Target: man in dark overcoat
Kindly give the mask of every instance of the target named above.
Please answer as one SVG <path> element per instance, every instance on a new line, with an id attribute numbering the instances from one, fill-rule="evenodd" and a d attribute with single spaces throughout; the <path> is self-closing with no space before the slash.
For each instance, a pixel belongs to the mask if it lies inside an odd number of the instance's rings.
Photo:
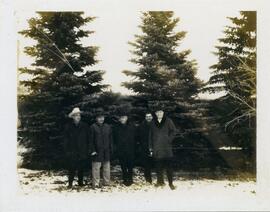
<path id="1" fill-rule="evenodd" d="M 166 172 L 170 188 L 173 190 L 175 187 L 173 184 L 173 178 L 172 161 L 173 155 L 172 146 L 172 142 L 174 138 L 176 130 L 175 126 L 172 120 L 164 115 L 164 111 L 161 109 L 157 109 L 152 123 L 151 124 L 149 134 L 149 150 L 154 159 L 156 164 L 157 174 L 157 182 L 156 186 L 161 186 L 165 185 L 163 175 L 163 171 L 166 170 Z"/>
<path id="2" fill-rule="evenodd" d="M 72 118 L 72 121 L 68 123 L 65 127 L 64 134 L 64 144 L 65 152 L 67 157 L 68 173 L 68 187 L 71 188 L 72 186 L 76 170 L 78 173 L 78 185 L 83 187 L 83 175 L 84 167 L 88 160 L 90 155 L 89 148 L 90 138 L 90 134 L 89 125 L 81 121 L 81 113 L 80 109 L 76 107 L 72 111 L 67 117 Z"/>
<path id="3" fill-rule="evenodd" d="M 109 186 L 110 182 L 110 155 L 112 152 L 113 138 L 111 126 L 105 123 L 104 124 L 105 115 L 104 117 L 104 112 L 101 111 L 97 114 L 96 119 L 96 123 L 92 124 L 91 127 L 91 144 L 92 166 L 92 184 L 93 188 L 105 186 Z M 103 185 L 100 181 L 100 174 L 101 168 L 102 166 L 103 178 Z"/>
<path id="4" fill-rule="evenodd" d="M 133 184 L 133 170 L 135 155 L 135 126 L 132 124 L 128 122 L 128 117 L 126 113 L 121 113 L 119 117 L 119 123 L 115 126 L 113 131 L 114 135 L 114 139 L 116 146 L 116 150 L 117 154 L 120 164 L 122 172 L 123 181 L 124 185 L 129 186 Z"/>
<path id="5" fill-rule="evenodd" d="M 149 133 L 150 127 L 153 117 L 151 113 L 149 111 L 145 113 L 145 119 L 140 125 L 138 129 L 138 137 L 140 152 L 141 153 L 140 156 L 141 160 L 144 170 L 144 175 L 146 182 L 150 183 L 151 184 L 152 183 L 152 179 L 151 170 L 153 167 L 153 161 L 151 156 L 150 158 L 149 145 Z"/>

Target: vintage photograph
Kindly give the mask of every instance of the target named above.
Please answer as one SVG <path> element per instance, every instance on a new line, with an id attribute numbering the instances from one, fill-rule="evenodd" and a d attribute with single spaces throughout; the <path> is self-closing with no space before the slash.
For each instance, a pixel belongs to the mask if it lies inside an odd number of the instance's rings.
<path id="1" fill-rule="evenodd" d="M 15 11 L 17 60 L 17 159 L 18 195 L 27 197 L 52 196 L 81 199 L 89 198 L 89 205 L 92 201 L 96 210 L 109 211 L 121 210 L 158 211 L 170 211 L 182 207 L 179 199 L 186 197 L 199 199 L 203 196 L 229 197 L 246 201 L 246 205 L 239 205 L 240 209 L 247 210 L 251 199 L 256 198 L 257 168 L 257 116 L 257 20 L 258 14 L 256 10 L 223 9 L 219 7 L 202 8 L 194 6 L 192 10 L 186 10 L 182 6 L 156 9 L 123 5 L 120 9 L 116 3 L 98 7 L 89 1 L 89 6 L 79 10 L 31 10 L 26 8 Z M 226 203 L 217 207 L 225 210 L 234 209 Z M 128 201 L 138 202 L 129 205 Z"/>

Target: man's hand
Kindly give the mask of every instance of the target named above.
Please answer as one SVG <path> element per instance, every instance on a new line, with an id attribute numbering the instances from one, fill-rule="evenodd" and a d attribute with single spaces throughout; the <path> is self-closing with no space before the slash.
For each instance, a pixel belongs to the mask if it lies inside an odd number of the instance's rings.
<path id="1" fill-rule="evenodd" d="M 153 150 L 151 148 L 149 151 L 149 156 L 152 157 L 153 155 Z"/>
<path id="2" fill-rule="evenodd" d="M 91 156 L 97 155 L 97 152 L 93 152 L 92 151 Z"/>

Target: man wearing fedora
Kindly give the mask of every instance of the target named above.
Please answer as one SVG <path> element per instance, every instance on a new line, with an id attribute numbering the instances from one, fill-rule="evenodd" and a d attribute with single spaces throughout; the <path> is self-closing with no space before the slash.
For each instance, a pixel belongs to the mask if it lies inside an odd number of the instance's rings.
<path id="1" fill-rule="evenodd" d="M 176 130 L 175 126 L 171 119 L 165 116 L 163 109 L 160 107 L 155 110 L 155 115 L 153 121 L 150 126 L 149 135 L 149 149 L 150 153 L 153 157 L 156 163 L 157 175 L 157 182 L 156 186 L 165 186 L 164 180 L 163 173 L 166 169 L 166 172 L 170 188 L 174 191 L 175 187 L 173 184 L 173 176 L 172 161 L 173 155 L 172 146 L 172 142 L 174 138 Z"/>
<path id="2" fill-rule="evenodd" d="M 122 112 L 120 113 L 119 114 L 119 122 L 115 127 L 113 131 L 114 133 L 114 139 L 116 146 L 117 152 L 116 150 L 117 154 L 119 160 L 122 172 L 123 182 L 124 185 L 129 186 L 133 184 L 133 170 L 135 155 L 135 126 L 128 121 L 128 117 L 127 113 L 123 112 Z"/>
<path id="3" fill-rule="evenodd" d="M 89 125 L 81 121 L 81 113 L 80 109 L 76 106 L 67 116 L 72 119 L 65 127 L 64 136 L 64 144 L 67 158 L 68 168 L 68 188 L 72 188 L 73 183 L 76 171 L 78 172 L 78 185 L 83 187 L 83 174 L 84 168 L 89 158 L 90 133 Z"/>
<path id="4" fill-rule="evenodd" d="M 90 130 L 91 128 L 91 143 L 92 149 L 91 147 L 92 163 L 92 185 L 94 189 L 97 187 L 102 187 L 102 185 L 107 186 L 109 186 L 110 182 L 110 155 L 112 152 L 113 138 L 111 126 L 105 123 L 104 122 L 105 116 L 104 112 L 101 108 L 97 113 L 96 117 L 96 121 L 95 123 L 91 125 Z M 103 176 L 103 185 L 100 181 L 100 174 L 101 168 L 102 166 Z"/>

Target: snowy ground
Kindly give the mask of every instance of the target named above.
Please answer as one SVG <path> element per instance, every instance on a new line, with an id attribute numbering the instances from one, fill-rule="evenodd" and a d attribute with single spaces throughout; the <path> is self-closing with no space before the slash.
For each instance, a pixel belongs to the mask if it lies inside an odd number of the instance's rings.
<path id="1" fill-rule="evenodd" d="M 55 172 L 41 171 L 37 171 L 25 169 L 18 169 L 18 176 L 20 184 L 19 195 L 25 197 L 30 197 L 31 201 L 27 203 L 25 199 L 21 202 L 26 208 L 29 203 L 29 210 L 33 205 L 33 199 L 47 197 L 52 201 L 64 201 L 65 209 L 77 212 L 78 208 L 73 206 L 72 201 L 80 201 L 79 206 L 83 205 L 90 210 L 120 210 L 125 211 L 130 209 L 139 211 L 152 210 L 177 210 L 181 208 L 183 210 L 197 210 L 202 209 L 216 210 L 220 209 L 225 210 L 235 209 L 244 210 L 250 210 L 256 206 L 256 182 L 252 179 L 247 179 L 243 180 L 220 178 L 222 180 L 215 180 L 199 177 L 192 177 L 188 176 L 183 172 L 179 172 L 175 173 L 175 184 L 178 189 L 171 191 L 167 185 L 162 188 L 157 188 L 144 182 L 142 172 L 138 169 L 134 169 L 135 175 L 134 179 L 135 183 L 129 187 L 124 186 L 121 182 L 120 172 L 120 168 L 117 166 L 112 169 L 112 183 L 110 187 L 93 190 L 90 185 L 90 177 L 86 177 L 86 181 L 87 185 L 81 188 L 77 186 L 77 182 L 74 183 L 75 185 L 73 189 L 67 189 L 67 179 L 66 172 L 62 171 Z M 85 202 L 91 206 L 86 207 Z M 40 202 L 36 209 L 39 210 Z M 243 201 L 245 204 L 238 204 Z M 51 204 L 46 203 L 46 207 Z"/>
<path id="2" fill-rule="evenodd" d="M 155 186 L 145 182 L 142 171 L 138 168 L 134 169 L 134 184 L 129 187 L 124 186 L 121 181 L 121 172 L 119 166 L 116 166 L 111 169 L 112 181 L 111 186 L 100 188 L 93 190 L 90 185 L 91 179 L 87 172 L 84 179 L 86 185 L 82 187 L 77 186 L 77 177 L 75 180 L 73 189 L 67 189 L 67 173 L 64 171 L 39 171 L 24 169 L 18 169 L 18 173 L 20 185 L 20 192 L 24 194 L 30 194 L 40 193 L 38 194 L 47 193 L 61 193 L 65 195 L 68 195 L 76 193 L 84 194 L 95 193 L 117 193 L 136 192 L 162 191 L 169 190 L 168 185 L 162 188 L 156 188 Z M 226 191 L 230 192 L 233 191 L 240 191 L 249 195 L 255 195 L 255 188 L 256 184 L 254 179 L 243 179 L 246 181 L 241 181 L 235 179 L 225 180 L 213 180 L 193 175 L 193 177 L 187 176 L 187 172 L 176 172 L 174 177 L 176 186 L 177 186 L 176 192 L 183 192 L 204 187 L 208 189 L 220 188 L 221 186 Z M 156 181 L 156 177 L 153 172 L 154 183 Z"/>

